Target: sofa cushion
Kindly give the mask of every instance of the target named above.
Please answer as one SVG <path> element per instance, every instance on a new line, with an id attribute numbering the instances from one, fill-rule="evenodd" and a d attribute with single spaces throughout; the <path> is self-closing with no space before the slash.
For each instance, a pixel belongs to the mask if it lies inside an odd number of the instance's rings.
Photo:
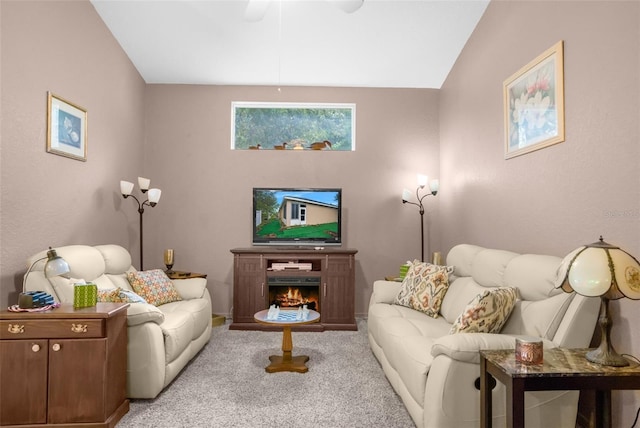
<path id="1" fill-rule="evenodd" d="M 121 288 L 119 289 L 133 291 L 133 289 L 127 278 L 126 272 L 135 272 L 135 269 L 131 268 L 128 270 L 126 270 L 119 274 L 106 274 L 105 276 L 112 282 L 114 287 Z"/>
<path id="2" fill-rule="evenodd" d="M 160 306 L 160 308 L 163 313 L 168 314 L 175 312 L 186 312 L 191 316 L 193 323 L 192 334 L 191 339 L 194 340 L 201 336 L 203 333 L 211 323 L 211 312 L 209 308 L 208 300 L 204 299 L 194 299 L 190 300 L 184 300 Z"/>
<path id="3" fill-rule="evenodd" d="M 515 289 L 508 287 L 501 287 L 486 290 L 482 293 L 476 296 L 467 306 L 453 324 L 450 331 L 450 334 L 465 332 L 468 333 L 499 333 L 509 317 L 514 307 L 517 297 L 517 293 Z"/>
<path id="4" fill-rule="evenodd" d="M 543 300 L 535 301 L 530 301 L 522 300 L 517 302 L 512 313 L 502 331 L 505 334 L 520 334 L 548 339 L 552 340 L 565 314 L 576 293 L 564 293 Z"/>
<path id="5" fill-rule="evenodd" d="M 530 301 L 542 300 L 565 292 L 555 288 L 555 283 L 557 276 L 557 272 L 562 260 L 558 257 L 547 255 L 523 254 L 512 259 L 506 268 L 504 274 L 504 280 L 507 286 L 517 287 L 520 296 L 523 300 Z"/>
<path id="6" fill-rule="evenodd" d="M 450 280 L 450 285 L 444 299 L 439 313 L 452 325 L 458 317 L 463 311 L 470 301 L 487 289 L 487 288 L 479 285 L 470 277 L 459 277 L 452 281 Z"/>
<path id="7" fill-rule="evenodd" d="M 127 278 L 135 292 L 146 300 L 150 304 L 157 306 L 176 301 L 182 300 L 172 282 L 162 270 L 157 269 L 147 271 L 127 272 Z"/>
<path id="8" fill-rule="evenodd" d="M 110 245 L 99 245 L 94 247 L 101 253 L 104 260 L 105 266 L 104 273 L 109 274 L 119 274 L 128 270 L 132 264 L 131 256 L 126 249 L 118 245 L 108 244 Z"/>
<path id="9" fill-rule="evenodd" d="M 507 266 L 514 257 L 518 256 L 518 254 L 504 250 L 484 249 L 476 254 L 472 264 L 472 278 L 479 284 L 486 287 L 499 287 L 507 285 L 503 276 Z"/>

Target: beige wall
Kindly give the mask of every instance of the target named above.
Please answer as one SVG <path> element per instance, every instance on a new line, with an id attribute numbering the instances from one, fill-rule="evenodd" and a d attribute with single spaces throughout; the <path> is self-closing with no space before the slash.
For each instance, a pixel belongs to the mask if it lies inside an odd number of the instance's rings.
<path id="1" fill-rule="evenodd" d="M 117 194 L 120 178 L 134 178 L 143 171 L 142 143 L 144 136 L 143 103 L 145 84 L 89 2 L 29 1 L 3 1 L 1 5 L 1 140 L 0 173 L 1 180 L 0 255 L 0 308 L 17 302 L 16 291 L 20 289 L 27 257 L 48 247 L 80 243 L 91 244 L 114 242 L 137 250 L 137 212 Z M 84 162 L 46 153 L 46 128 L 47 90 L 85 108 L 88 112 L 88 161 Z"/>
<path id="2" fill-rule="evenodd" d="M 228 314 L 231 305 L 232 259 L 229 248 L 250 245 L 252 186 L 292 186 L 343 187 L 344 246 L 358 248 L 356 312 L 364 314 L 373 280 L 396 272 L 401 261 L 419 256 L 419 217 L 416 207 L 400 204 L 401 188 L 413 189 L 417 172 L 441 177 L 441 193 L 426 199 L 431 244 L 427 253 L 465 242 L 517 251 L 563 255 L 580 244 L 595 241 L 600 235 L 640 257 L 639 117 L 640 105 L 640 11 L 638 2 L 492 2 L 441 91 L 350 88 L 229 87 L 145 84 L 87 1 L 0 1 L 2 113 L 0 151 L 0 307 L 15 303 L 26 257 L 51 245 L 117 243 L 129 248 L 138 265 L 138 216 L 133 203 L 118 194 L 118 181 L 144 175 L 164 191 L 159 206 L 145 211 L 145 268 L 162 267 L 162 250 L 175 248 L 177 269 L 207 272 L 216 312 Z M 231 101 L 351 102 L 357 105 L 356 152 L 230 151 Z M 502 80 L 561 38 L 565 43 L 566 143 L 506 161 L 503 156 Z M 45 153 L 46 91 L 51 91 L 86 108 L 89 113 L 89 161 L 81 162 Z M 640 355 L 637 302 L 625 300 L 612 303 L 614 318 L 613 340 L 619 351 Z M 636 392 L 615 395 L 614 425 L 630 426 L 639 400 Z M 64 190 L 54 191 L 46 187 L 54 183 Z"/>
<path id="3" fill-rule="evenodd" d="M 440 109 L 441 180 L 440 209 L 442 246 L 445 251 L 458 242 L 465 242 L 522 252 L 536 252 L 563 256 L 577 246 L 593 242 L 602 234 L 606 241 L 620 246 L 640 258 L 640 5 L 637 1 L 621 2 L 550 2 L 494 1 L 489 6 L 442 89 Z M 566 142 L 510 160 L 504 160 L 502 85 L 503 80 L 558 41 L 565 40 L 565 62 Z M 640 356 L 640 313 L 637 302 L 626 299 L 611 304 L 614 320 L 612 339 L 618 351 Z M 640 402 L 640 392 L 625 392 L 614 397 L 614 426 L 630 427 Z"/>
<path id="4" fill-rule="evenodd" d="M 145 223 L 155 233 L 145 235 L 146 266 L 152 263 L 161 267 L 163 248 L 174 248 L 176 261 L 174 268 L 208 273 L 208 283 L 213 296 L 214 312 L 228 314 L 231 308 L 232 260 L 231 248 L 250 246 L 252 230 L 252 187 L 342 187 L 343 246 L 358 249 L 356 279 L 356 313 L 365 315 L 373 280 L 397 273 L 401 263 L 409 258 L 420 258 L 419 215 L 416 207 L 401 205 L 402 188 L 415 186 L 417 172 L 438 176 L 438 139 L 437 90 L 423 90 L 283 87 L 280 92 L 274 87 L 230 87 L 175 85 L 148 85 L 146 97 L 146 113 L 147 133 L 145 155 L 149 175 L 163 190 L 162 202 L 145 216 Z M 235 151 L 230 149 L 231 101 L 332 102 L 356 103 L 357 107 L 356 136 L 356 152 L 307 151 Z M 438 198 L 428 198 L 427 210 L 433 213 Z"/>

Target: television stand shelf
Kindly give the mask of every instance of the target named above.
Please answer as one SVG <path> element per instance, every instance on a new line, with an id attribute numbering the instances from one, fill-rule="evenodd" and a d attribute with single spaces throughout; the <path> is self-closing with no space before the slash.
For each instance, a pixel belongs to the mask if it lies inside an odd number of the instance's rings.
<path id="1" fill-rule="evenodd" d="M 273 327 L 255 322 L 254 314 L 269 307 L 272 302 L 270 295 L 271 286 L 276 284 L 281 287 L 300 285 L 306 291 L 316 285 L 315 296 L 320 314 L 320 322 L 293 328 L 298 331 L 357 330 L 355 318 L 355 255 L 358 250 L 335 247 L 305 249 L 273 247 L 232 248 L 234 259 L 233 312 L 232 322 L 229 328 L 233 330 L 271 330 Z M 289 263 L 305 266 L 305 269 L 290 269 L 278 270 L 273 268 Z"/>

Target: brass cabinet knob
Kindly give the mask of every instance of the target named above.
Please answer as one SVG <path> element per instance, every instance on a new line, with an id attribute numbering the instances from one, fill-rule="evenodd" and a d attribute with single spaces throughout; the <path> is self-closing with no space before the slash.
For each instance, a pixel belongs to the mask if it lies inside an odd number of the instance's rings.
<path id="1" fill-rule="evenodd" d="M 36 344 L 33 344 L 31 348 L 33 352 L 38 352 L 40 349 L 40 345 Z"/>
<path id="2" fill-rule="evenodd" d="M 52 347 L 53 351 L 57 351 L 56 352 L 60 350 L 61 349 L 61 345 L 57 343 L 53 344 Z"/>

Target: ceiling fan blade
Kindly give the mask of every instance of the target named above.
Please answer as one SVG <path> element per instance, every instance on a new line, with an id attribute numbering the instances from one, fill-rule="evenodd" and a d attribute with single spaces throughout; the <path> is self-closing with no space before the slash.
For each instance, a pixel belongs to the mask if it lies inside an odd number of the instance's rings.
<path id="1" fill-rule="evenodd" d="M 348 13 L 352 13 L 356 11 L 362 7 L 364 0 L 326 0 L 333 4 L 344 12 Z"/>
<path id="2" fill-rule="evenodd" d="M 244 20 L 251 22 L 256 22 L 262 20 L 264 17 L 271 1 L 272 0 L 248 0 L 246 10 L 245 8 Z"/>

